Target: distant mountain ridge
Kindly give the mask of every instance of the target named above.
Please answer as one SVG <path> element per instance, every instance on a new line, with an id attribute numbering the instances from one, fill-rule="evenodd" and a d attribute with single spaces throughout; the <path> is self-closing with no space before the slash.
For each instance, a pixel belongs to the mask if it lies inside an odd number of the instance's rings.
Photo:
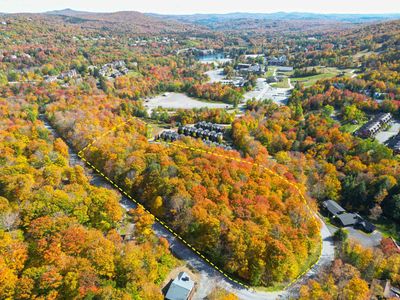
<path id="1" fill-rule="evenodd" d="M 204 30 L 198 25 L 187 23 L 182 23 L 173 19 L 169 20 L 144 14 L 136 11 L 101 12 L 78 11 L 68 8 L 67 9 L 44 12 L 45 13 L 33 14 L 40 16 L 58 18 L 62 18 L 65 23 L 78 24 L 84 28 L 102 28 L 117 32 L 121 32 L 148 33 L 173 33 L 190 32 L 194 30 Z"/>
<path id="2" fill-rule="evenodd" d="M 370 22 L 378 22 L 396 20 L 400 20 L 400 13 L 384 14 L 328 14 L 287 12 L 265 13 L 247 13 L 243 12 L 220 14 L 166 15 L 133 11 L 105 12 L 97 12 L 79 11 L 68 8 L 66 9 L 50 11 L 42 13 L 0 14 L 5 18 L 27 15 L 48 21 L 61 22 L 84 29 L 102 30 L 116 33 L 120 32 L 140 34 L 175 34 L 188 33 L 192 34 L 216 32 L 226 32 L 250 34 L 255 33 L 263 33 L 286 32 L 290 33 L 303 32 L 327 31 L 340 28 L 344 29 Z"/>
<path id="3" fill-rule="evenodd" d="M 221 22 L 231 20 L 242 19 L 265 20 L 326 20 L 357 23 L 362 22 L 380 21 L 400 19 L 400 13 L 386 14 L 325 14 L 313 13 L 291 12 L 261 13 L 255 13 L 235 12 L 237 13 L 217 14 L 203 14 L 181 15 L 167 15 L 148 13 L 147 15 L 160 18 L 204 25 L 208 25 L 213 22 Z"/>
<path id="4" fill-rule="evenodd" d="M 91 12 L 82 11 L 78 11 L 68 8 L 67 9 L 59 10 L 57 10 L 45 12 L 45 14 L 52 15 L 72 16 L 74 17 L 76 16 L 88 14 L 91 14 Z"/>

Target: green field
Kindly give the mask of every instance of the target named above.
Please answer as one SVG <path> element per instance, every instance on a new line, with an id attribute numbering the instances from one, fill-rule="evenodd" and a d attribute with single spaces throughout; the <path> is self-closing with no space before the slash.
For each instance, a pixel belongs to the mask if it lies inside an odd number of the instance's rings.
<path id="1" fill-rule="evenodd" d="M 398 241 L 399 239 L 400 241 L 400 225 L 395 222 L 384 217 L 380 217 L 377 221 L 373 221 L 374 224 L 377 228 L 383 235 L 385 237 L 391 237 Z"/>
<path id="2" fill-rule="evenodd" d="M 361 121 L 363 122 L 359 122 L 359 124 L 354 124 L 348 123 L 341 126 L 340 129 L 343 132 L 353 133 L 357 130 L 368 121 Z"/>
<path id="3" fill-rule="evenodd" d="M 312 67 L 315 68 L 318 72 L 322 73 L 312 76 L 291 78 L 291 81 L 293 85 L 297 82 L 301 83 L 306 87 L 312 86 L 314 84 L 319 80 L 332 78 L 335 77 L 341 73 L 343 72 L 337 68 L 333 67 L 320 67 L 316 66 L 318 67 Z"/>
<path id="4" fill-rule="evenodd" d="M 272 66 L 268 67 L 268 69 L 266 73 L 266 77 L 270 77 L 273 76 L 274 73 L 277 68 L 278 67 L 270 67 Z"/>
<path id="5" fill-rule="evenodd" d="M 140 72 L 134 71 L 129 71 L 127 75 L 129 78 L 143 77 L 142 74 L 138 73 Z"/>
<path id="6" fill-rule="evenodd" d="M 352 133 L 354 132 L 362 126 L 359 124 L 352 124 L 348 123 L 350 124 L 346 124 L 340 127 L 341 131 L 343 132 Z"/>
<path id="7" fill-rule="evenodd" d="M 281 81 L 276 83 L 272 83 L 271 86 L 277 88 L 287 88 L 291 87 L 289 85 L 289 79 L 287 78 L 285 78 Z"/>

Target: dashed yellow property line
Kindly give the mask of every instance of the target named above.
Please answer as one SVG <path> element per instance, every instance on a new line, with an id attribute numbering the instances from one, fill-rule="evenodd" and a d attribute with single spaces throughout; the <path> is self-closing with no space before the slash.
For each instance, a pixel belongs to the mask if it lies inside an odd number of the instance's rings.
<path id="1" fill-rule="evenodd" d="M 147 213 L 153 216 L 155 220 L 182 242 L 190 249 L 199 256 L 211 266 L 229 280 L 239 285 L 248 289 L 251 289 L 251 287 L 233 278 L 228 274 L 217 266 L 170 227 L 163 221 L 153 214 L 138 201 L 135 199 L 90 162 L 84 157 L 84 152 L 88 150 L 99 140 L 126 124 L 137 118 L 133 117 L 115 126 L 111 129 L 93 140 L 86 146 L 82 150 L 78 152 L 78 156 L 88 165 L 124 195 L 134 202 L 138 207 L 142 208 Z M 296 190 L 301 199 L 305 204 L 308 211 L 311 215 L 317 224 L 317 220 L 315 214 L 310 207 L 305 198 L 298 185 L 290 181 L 281 175 L 267 167 L 251 161 L 231 156 L 224 155 L 203 149 L 169 142 L 163 142 L 166 144 L 171 146 L 189 150 L 195 152 L 205 153 L 214 156 L 252 165 L 260 167 L 269 174 L 279 178 Z M 288 284 L 283 288 L 286 289 L 293 285 L 296 281 L 310 270 L 320 261 L 322 253 L 322 236 L 321 238 L 321 243 L 320 252 L 317 260 L 308 268 L 300 274 Z"/>

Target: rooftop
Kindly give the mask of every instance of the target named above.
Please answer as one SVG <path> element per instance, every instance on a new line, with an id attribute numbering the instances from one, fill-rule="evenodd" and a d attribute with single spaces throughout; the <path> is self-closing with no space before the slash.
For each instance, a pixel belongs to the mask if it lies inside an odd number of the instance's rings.
<path id="1" fill-rule="evenodd" d="M 344 227 L 349 226 L 357 224 L 359 221 L 359 217 L 357 214 L 349 213 L 344 213 L 337 216 L 337 218 L 338 218 Z"/>
<path id="2" fill-rule="evenodd" d="M 335 215 L 338 215 L 342 213 L 346 212 L 338 203 L 332 200 L 328 200 L 323 202 L 323 206 L 331 213 Z"/>
<path id="3" fill-rule="evenodd" d="M 185 272 L 180 272 L 182 273 L 179 273 L 178 277 L 174 279 L 170 286 L 166 295 L 165 298 L 169 300 L 187 300 L 194 286 L 194 281 L 190 279 L 189 275 Z"/>

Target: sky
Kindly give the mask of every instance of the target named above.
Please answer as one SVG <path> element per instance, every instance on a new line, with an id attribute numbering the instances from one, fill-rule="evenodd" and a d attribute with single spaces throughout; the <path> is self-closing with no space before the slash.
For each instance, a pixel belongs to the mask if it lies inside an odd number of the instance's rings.
<path id="1" fill-rule="evenodd" d="M 238 12 L 252 12 L 267 13 L 280 11 L 291 12 L 341 13 L 400 13 L 400 0 L 250 0 L 151 0 L 42 0 L 0 0 L 0 12 L 7 12 L 11 13 L 20 12 L 43 12 L 68 8 L 79 10 L 98 12 L 110 12 L 126 10 L 167 14 L 219 13 Z"/>

